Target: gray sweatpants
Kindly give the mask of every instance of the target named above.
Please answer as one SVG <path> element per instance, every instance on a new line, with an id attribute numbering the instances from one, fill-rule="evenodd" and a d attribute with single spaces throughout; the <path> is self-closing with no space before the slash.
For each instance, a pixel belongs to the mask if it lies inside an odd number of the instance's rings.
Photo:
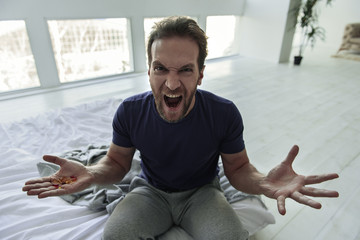
<path id="1" fill-rule="evenodd" d="M 220 240 L 242 240 L 248 238 L 248 232 L 244 229 L 237 215 L 225 198 L 220 186 L 218 178 L 215 178 L 213 182 L 202 187 L 182 192 L 168 193 L 160 190 L 147 183 L 145 180 L 137 177 L 132 182 L 130 187 L 131 192 L 118 204 L 107 222 L 104 231 L 103 239 L 146 240 L 158 239 L 165 240 L 173 240 L 178 239 L 185 240 L 189 239 L 202 240 Z"/>

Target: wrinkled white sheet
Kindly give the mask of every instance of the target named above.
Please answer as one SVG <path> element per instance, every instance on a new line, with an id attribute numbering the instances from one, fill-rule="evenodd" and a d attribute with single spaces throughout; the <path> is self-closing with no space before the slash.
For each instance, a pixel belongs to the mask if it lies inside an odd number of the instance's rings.
<path id="1" fill-rule="evenodd" d="M 86 208 L 72 205 L 57 197 L 39 200 L 35 197 L 29 197 L 21 190 L 25 180 L 40 177 L 35 164 L 41 160 L 43 154 L 50 154 L 83 147 L 95 142 L 101 144 L 109 144 L 112 136 L 112 121 L 113 115 L 120 101 L 113 99 L 109 99 L 48 112 L 38 116 L 11 123 L 0 124 L 0 239 L 100 239 L 105 222 L 108 216 L 106 211 L 98 212 L 91 211 Z"/>
<path id="2" fill-rule="evenodd" d="M 20 121 L 0 124 L 0 239 L 92 239 L 100 239 L 108 215 L 106 211 L 95 212 L 84 207 L 72 205 L 57 197 L 42 199 L 27 196 L 21 189 L 25 181 L 39 176 L 36 165 L 41 159 L 43 154 L 55 154 L 74 149 L 84 148 L 90 144 L 109 144 L 112 136 L 112 118 L 121 100 L 108 99 L 48 112 L 35 117 L 24 119 Z M 274 221 L 274 217 L 256 201 L 248 199 L 233 205 L 251 235 Z"/>

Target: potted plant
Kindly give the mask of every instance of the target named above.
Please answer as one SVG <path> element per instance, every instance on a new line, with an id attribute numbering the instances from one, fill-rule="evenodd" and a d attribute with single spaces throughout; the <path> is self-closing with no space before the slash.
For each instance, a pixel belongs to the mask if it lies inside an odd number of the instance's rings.
<path id="1" fill-rule="evenodd" d="M 325 32 L 324 28 L 320 27 L 318 24 L 318 15 L 319 13 L 317 4 L 322 0 L 299 0 L 298 4 L 297 4 L 293 10 L 294 14 L 298 17 L 295 20 L 294 29 L 298 25 L 301 30 L 300 39 L 300 43 L 298 55 L 294 56 L 294 65 L 300 65 L 305 50 L 309 43 L 312 48 L 315 44 L 318 37 L 319 38 L 324 41 L 325 37 Z M 333 0 L 326 0 L 326 5 L 329 5 Z"/>

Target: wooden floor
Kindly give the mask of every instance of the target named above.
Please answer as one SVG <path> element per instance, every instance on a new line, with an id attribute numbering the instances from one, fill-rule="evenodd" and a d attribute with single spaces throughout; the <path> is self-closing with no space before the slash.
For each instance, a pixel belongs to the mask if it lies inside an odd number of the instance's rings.
<path id="1" fill-rule="evenodd" d="M 339 172 L 339 179 L 319 186 L 337 190 L 341 193 L 339 199 L 320 199 L 323 207 L 320 211 L 299 205 L 291 200 L 287 200 L 287 213 L 284 217 L 277 213 L 275 200 L 263 198 L 277 220 L 276 224 L 269 226 L 251 238 L 257 240 L 320 239 L 333 240 L 344 239 L 348 240 L 360 239 L 360 101 L 360 62 L 327 57 L 306 59 L 301 66 L 295 67 L 290 64 L 278 64 L 237 57 L 208 62 L 202 88 L 233 100 L 241 111 L 245 126 L 245 137 L 247 150 L 252 161 L 259 170 L 265 173 L 283 159 L 293 144 L 300 145 L 300 153 L 294 164 L 295 170 L 302 174 L 313 174 L 331 172 Z M 0 101 L 0 122 L 16 120 L 48 110 L 110 97 L 124 98 L 130 95 L 149 89 L 146 73 L 133 76 L 128 76 L 117 80 L 57 91 L 47 91 L 42 94 Z"/>

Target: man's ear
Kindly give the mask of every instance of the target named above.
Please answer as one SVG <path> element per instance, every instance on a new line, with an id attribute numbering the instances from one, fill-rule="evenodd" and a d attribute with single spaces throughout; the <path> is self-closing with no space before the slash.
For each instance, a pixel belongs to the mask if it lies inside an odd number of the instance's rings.
<path id="1" fill-rule="evenodd" d="M 199 74 L 199 77 L 197 85 L 200 86 L 202 84 L 202 80 L 204 76 L 204 73 L 205 65 L 204 65 Z"/>

